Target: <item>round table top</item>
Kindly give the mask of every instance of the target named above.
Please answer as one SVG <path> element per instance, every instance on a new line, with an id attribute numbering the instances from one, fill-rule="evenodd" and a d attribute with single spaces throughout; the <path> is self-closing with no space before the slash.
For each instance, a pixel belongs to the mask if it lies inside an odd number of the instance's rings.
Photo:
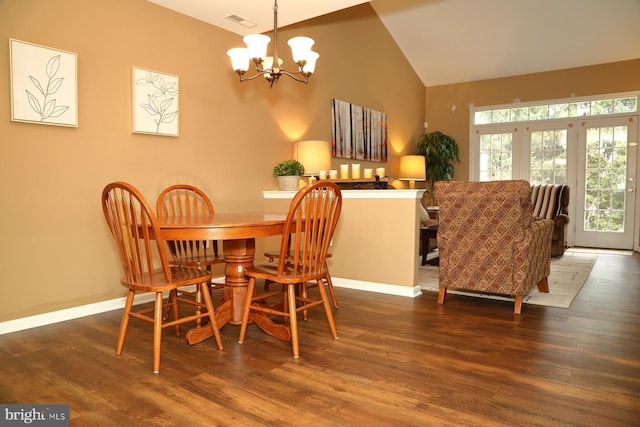
<path id="1" fill-rule="evenodd" d="M 286 214 L 260 213 L 246 213 L 218 213 L 211 215 L 194 215 L 174 216 L 159 218 L 159 226 L 165 239 L 172 240 L 197 240 L 201 239 L 224 240 L 253 238 L 277 235 L 282 234 Z"/>

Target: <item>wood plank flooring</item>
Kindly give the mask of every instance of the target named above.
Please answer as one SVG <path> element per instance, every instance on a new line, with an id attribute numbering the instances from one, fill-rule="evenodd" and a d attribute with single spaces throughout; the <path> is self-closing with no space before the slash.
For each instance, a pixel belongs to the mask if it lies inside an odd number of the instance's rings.
<path id="1" fill-rule="evenodd" d="M 211 339 L 191 347 L 167 328 L 164 332 L 160 375 L 152 374 L 151 326 L 132 319 L 122 357 L 113 354 L 120 320 L 120 310 L 76 320 L 0 336 L 0 403 L 69 403 L 73 426 L 239 426 L 243 425 L 390 426 L 639 426 L 640 418 L 640 254 L 631 256 L 600 255 L 586 284 L 569 309 L 524 305 L 521 316 L 513 315 L 511 303 L 449 295 L 444 306 L 436 304 L 437 293 L 426 293 L 414 299 L 336 288 L 341 308 L 334 311 L 340 339 L 332 340 L 321 308 L 310 312 L 308 322 L 300 322 L 300 359 L 292 359 L 290 343 L 274 339 L 251 325 L 244 344 L 237 344 L 239 326 L 227 325 L 222 331 L 225 351 L 218 351 Z"/>

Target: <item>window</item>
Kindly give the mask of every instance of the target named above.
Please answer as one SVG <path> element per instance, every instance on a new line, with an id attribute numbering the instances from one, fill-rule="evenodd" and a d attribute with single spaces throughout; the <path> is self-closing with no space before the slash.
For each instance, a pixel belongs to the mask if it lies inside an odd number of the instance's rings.
<path id="1" fill-rule="evenodd" d="M 525 179 L 534 184 L 568 184 L 567 162 L 570 158 L 570 138 L 576 137 L 574 129 L 581 120 L 606 117 L 617 117 L 638 112 L 640 92 L 625 93 L 547 101 L 471 108 L 470 165 L 470 179 L 482 181 L 512 179 Z M 573 150 L 577 150 L 574 143 Z"/>
<path id="2" fill-rule="evenodd" d="M 567 102 L 522 106 L 515 104 L 511 106 L 495 108 L 491 107 L 476 110 L 473 116 L 472 125 L 479 125 L 543 120 L 561 118 L 608 115 L 638 112 L 638 95 L 631 96 L 612 97 L 601 99 Z"/>
<path id="3" fill-rule="evenodd" d="M 513 138 L 511 133 L 496 133 L 492 134 L 485 134 L 480 136 L 480 181 L 503 180 L 512 179 L 513 151 Z"/>
<path id="4" fill-rule="evenodd" d="M 530 162 L 530 182 L 534 184 L 567 184 L 567 178 L 566 168 L 567 164 L 567 132 L 565 128 L 558 130 L 551 130 L 535 131 L 531 132 L 530 143 L 531 147 Z"/>

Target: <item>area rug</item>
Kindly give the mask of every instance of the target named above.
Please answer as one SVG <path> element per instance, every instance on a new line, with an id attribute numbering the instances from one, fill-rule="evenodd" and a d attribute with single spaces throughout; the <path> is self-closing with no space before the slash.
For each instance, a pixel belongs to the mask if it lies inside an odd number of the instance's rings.
<path id="1" fill-rule="evenodd" d="M 551 263 L 551 272 L 548 279 L 549 285 L 549 293 L 541 293 L 535 288 L 523 298 L 523 303 L 555 307 L 568 308 L 584 284 L 597 258 L 597 254 L 567 250 L 562 257 L 552 258 Z M 438 266 L 425 266 L 419 268 L 418 281 L 423 291 L 438 292 L 439 270 Z M 461 291 L 450 289 L 447 293 L 508 301 L 514 301 L 513 297 L 508 296 L 477 292 Z"/>

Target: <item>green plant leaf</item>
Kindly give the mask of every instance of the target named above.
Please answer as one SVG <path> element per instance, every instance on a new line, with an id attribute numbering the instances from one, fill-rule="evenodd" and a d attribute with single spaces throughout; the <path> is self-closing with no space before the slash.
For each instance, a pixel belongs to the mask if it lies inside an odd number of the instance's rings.
<path id="1" fill-rule="evenodd" d="M 437 181 L 448 181 L 454 178 L 454 163 L 459 163 L 459 148 L 454 138 L 439 131 L 423 134 L 418 140 L 417 145 L 419 153 L 425 156 L 425 171 L 428 184 L 427 193 L 431 194 L 432 204 L 435 204 L 433 189 L 433 183 Z"/>
<path id="2" fill-rule="evenodd" d="M 274 167 L 273 172 L 273 177 L 284 176 L 300 176 L 304 174 L 304 166 L 298 161 L 293 159 L 289 159 L 281 162 Z"/>

